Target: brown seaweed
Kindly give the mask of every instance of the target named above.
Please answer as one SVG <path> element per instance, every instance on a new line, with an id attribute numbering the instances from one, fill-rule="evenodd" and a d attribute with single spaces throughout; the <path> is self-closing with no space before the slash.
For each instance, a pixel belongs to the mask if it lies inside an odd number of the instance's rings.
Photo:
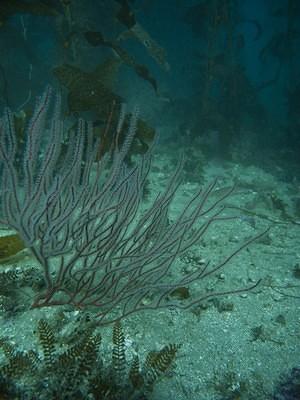
<path id="1" fill-rule="evenodd" d="M 144 65 L 140 64 L 126 51 L 121 47 L 117 41 L 109 40 L 104 37 L 101 32 L 97 31 L 88 31 L 83 34 L 85 38 L 89 44 L 95 47 L 102 45 L 111 48 L 125 64 L 134 69 L 137 75 L 146 81 L 148 81 L 157 93 L 157 83 L 155 79 L 151 74 L 148 68 Z"/>
<path id="2" fill-rule="evenodd" d="M 128 3 L 126 0 L 116 0 L 117 2 L 121 4 L 121 6 L 119 10 L 116 15 L 117 20 L 124 25 L 129 29 L 130 29 L 136 24 L 136 20 L 135 16 Z"/>
<path id="3" fill-rule="evenodd" d="M 58 11 L 53 7 L 48 5 L 41 1 L 28 2 L 21 0 L 1 0 L 0 5 L 0 27 L 5 24 L 10 17 L 16 14 L 29 14 L 39 16 L 58 16 Z"/>
<path id="4" fill-rule="evenodd" d="M 101 136 L 101 147 L 98 154 L 100 158 L 103 154 L 112 149 L 115 144 L 115 135 L 122 98 L 113 92 L 111 88 L 120 63 L 117 59 L 109 59 L 100 64 L 91 72 L 84 71 L 77 67 L 67 64 L 60 65 L 52 70 L 54 74 L 61 84 L 67 88 L 68 92 L 67 98 L 69 111 L 71 113 L 81 113 L 87 111 L 94 112 L 95 116 L 94 127 L 94 134 Z M 145 153 L 155 137 L 155 131 L 144 121 L 138 118 L 136 135 L 132 145 L 131 152 L 137 154 L 141 154 Z M 124 134 L 129 125 L 130 115 L 128 113 L 124 125 L 124 129 L 119 138 L 121 142 L 124 138 Z M 104 129 L 109 120 L 108 129 Z"/>
<path id="5" fill-rule="evenodd" d="M 15 255 L 19 252 L 25 248 L 25 246 L 22 240 L 18 234 L 13 234 L 9 235 L 0 237 L 0 262 L 5 260 Z"/>
<path id="6" fill-rule="evenodd" d="M 107 64 L 101 64 L 93 72 L 86 72 L 77 67 L 67 64 L 63 64 L 53 69 L 53 73 L 62 85 L 68 89 L 68 102 L 69 112 L 72 113 L 87 111 L 95 111 L 99 117 L 102 117 L 105 121 L 113 102 L 120 104 L 122 100 L 121 97 L 112 92 L 108 85 L 105 85 L 106 77 L 104 73 L 104 68 L 109 74 L 109 69 Z M 118 66 L 115 62 L 111 67 L 110 77 L 106 79 L 110 79 L 115 72 Z"/>

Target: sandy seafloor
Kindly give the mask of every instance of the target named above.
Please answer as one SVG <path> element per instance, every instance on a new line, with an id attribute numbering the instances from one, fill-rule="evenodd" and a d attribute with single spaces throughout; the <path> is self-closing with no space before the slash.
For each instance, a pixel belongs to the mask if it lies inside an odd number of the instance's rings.
<path id="1" fill-rule="evenodd" d="M 204 259 L 220 259 L 245 239 L 257 234 L 270 226 L 270 230 L 265 237 L 252 244 L 240 253 L 212 280 L 199 282 L 191 291 L 191 296 L 203 287 L 218 291 L 224 288 L 241 288 L 246 287 L 261 279 L 259 286 L 252 291 L 220 298 L 216 301 L 210 301 L 201 307 L 197 306 L 188 310 L 164 310 L 145 312 L 131 316 L 123 321 L 123 328 L 126 335 L 126 349 L 128 362 L 137 348 L 142 361 L 148 351 L 161 348 L 168 343 L 182 344 L 172 371 L 157 383 L 149 399 L 159 400 L 272 399 L 275 388 L 283 377 L 300 364 L 300 283 L 294 272 L 300 262 L 300 226 L 295 215 L 293 224 L 285 218 L 269 199 L 269 194 L 273 193 L 284 202 L 288 214 L 293 218 L 292 200 L 300 193 L 296 183 L 287 184 L 259 168 L 251 166 L 244 167 L 232 162 L 222 163 L 212 160 L 204 167 L 202 180 L 205 185 L 219 175 L 218 187 L 230 187 L 235 181 L 238 187 L 227 203 L 236 207 L 245 208 L 264 217 L 244 215 L 233 221 L 215 224 L 206 234 L 201 243 L 190 250 L 187 258 L 181 257 L 174 266 L 175 270 L 183 270 L 196 257 Z M 52 308 L 36 310 L 25 309 L 14 314 L 0 313 L 1 337 L 8 337 L 16 343 L 20 349 L 38 349 L 39 345 L 35 333 L 37 321 L 42 317 L 52 322 L 62 310 Z M 160 147 L 156 153 L 150 177 L 148 203 L 157 191 L 162 189 L 174 169 L 175 152 Z M 171 215 L 176 216 L 180 208 L 199 187 L 199 183 L 185 181 L 182 186 L 173 206 Z M 64 315 L 64 322 L 61 333 L 66 334 L 78 317 L 79 311 L 66 311 Z M 107 348 L 111 349 L 111 327 L 102 328 L 102 354 L 109 354 Z M 31 264 L 36 262 L 29 257 L 19 263 Z M 7 263 L 0 268 L 16 268 Z"/>

